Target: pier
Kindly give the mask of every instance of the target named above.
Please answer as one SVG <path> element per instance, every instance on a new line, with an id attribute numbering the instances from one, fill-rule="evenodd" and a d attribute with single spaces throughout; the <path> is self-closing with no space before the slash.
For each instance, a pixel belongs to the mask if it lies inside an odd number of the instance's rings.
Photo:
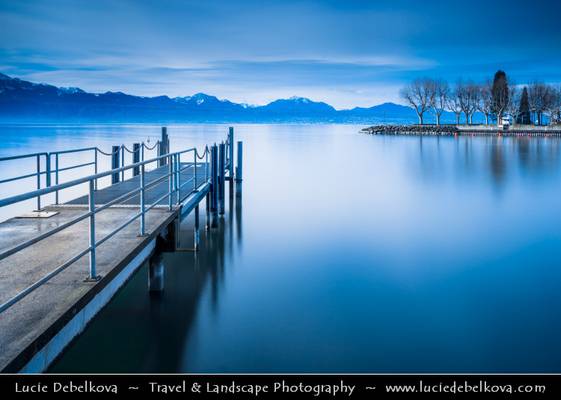
<path id="1" fill-rule="evenodd" d="M 194 240 L 189 249 L 196 252 L 199 245 L 199 223 L 200 203 L 206 199 L 207 219 L 214 221 L 225 213 L 225 188 L 227 180 L 241 192 L 243 142 L 234 143 L 234 129 L 230 128 L 224 141 L 219 144 L 208 145 L 202 150 L 191 148 L 171 153 L 167 128 L 162 128 L 162 139 L 152 146 L 135 142 L 131 149 L 125 145 L 114 146 L 108 153 L 96 147 L 20 155 L 0 158 L 0 164 L 14 160 L 29 161 L 36 165 L 35 173 L 0 179 L 0 184 L 35 179 L 35 188 L 24 188 L 22 193 L 0 199 L 0 209 L 31 201 L 35 204 L 34 210 L 10 218 L 0 224 L 0 370 L 4 372 L 43 372 L 72 340 L 84 330 L 88 323 L 139 267 L 148 263 L 149 271 L 147 290 L 156 292 L 164 290 L 161 251 L 173 251 L 179 247 L 178 238 L 179 222 L 194 213 Z M 92 166 L 95 173 L 60 183 L 62 171 L 85 169 Z M 80 154 L 82 163 L 63 167 L 60 162 L 62 154 Z M 112 168 L 99 173 L 100 157 L 110 157 Z M 77 193 L 65 201 L 60 201 L 64 192 Z M 124 158 L 128 152 L 131 162 L 127 165 Z M 103 186 L 102 181 L 110 179 L 110 184 Z M 146 155 L 152 151 L 156 154 L 151 158 Z M 238 159 L 234 163 L 235 147 Z"/>

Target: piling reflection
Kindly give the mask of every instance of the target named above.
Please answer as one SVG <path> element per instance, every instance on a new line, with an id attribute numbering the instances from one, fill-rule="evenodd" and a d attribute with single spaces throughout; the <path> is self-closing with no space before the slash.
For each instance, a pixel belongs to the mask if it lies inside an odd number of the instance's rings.
<path id="1" fill-rule="evenodd" d="M 172 372 L 189 369 L 183 356 L 191 344 L 198 310 L 201 306 L 201 299 L 206 296 L 210 299 L 211 311 L 216 312 L 219 305 L 220 292 L 226 278 L 227 263 L 236 247 L 234 242 L 241 247 L 241 197 L 230 195 L 225 215 L 216 219 L 214 228 L 208 220 L 209 213 L 201 213 L 202 227 L 200 234 L 200 247 L 198 252 L 192 251 L 195 232 L 195 219 L 193 213 L 180 225 L 179 251 L 158 254 L 137 272 L 106 308 L 102 310 L 89 327 L 51 367 L 52 372 L 78 372 L 82 371 L 117 372 Z M 165 268 L 163 291 L 149 294 L 147 283 L 155 284 L 156 265 Z M 99 354 L 112 354 L 108 358 L 96 356 Z"/>

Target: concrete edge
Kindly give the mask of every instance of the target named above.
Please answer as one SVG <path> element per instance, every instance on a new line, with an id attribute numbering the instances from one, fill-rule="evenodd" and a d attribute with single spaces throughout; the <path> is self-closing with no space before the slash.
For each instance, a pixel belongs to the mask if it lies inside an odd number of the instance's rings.
<path id="1" fill-rule="evenodd" d="M 148 236 L 120 263 L 116 266 L 71 307 L 65 312 L 40 335 L 7 364 L 3 366 L 0 372 L 23 372 L 27 373 L 44 371 L 49 365 L 72 340 L 76 336 L 81 333 L 87 324 L 103 306 L 105 306 L 117 291 L 140 265 L 150 256 L 156 245 L 156 239 L 162 232 L 166 232 L 168 225 L 177 218 L 179 209 L 175 209 L 159 227 Z M 128 274 L 116 288 L 112 285 L 114 279 L 122 279 L 121 273 L 136 263 L 139 256 L 143 260 Z M 98 309 L 90 308 L 86 314 L 85 309 L 93 302 L 99 303 Z M 98 295 L 107 297 L 105 303 L 100 302 Z M 86 315 L 91 319 L 86 320 Z M 150 248 L 147 254 L 144 253 Z M 107 292 L 104 291 L 109 288 Z"/>

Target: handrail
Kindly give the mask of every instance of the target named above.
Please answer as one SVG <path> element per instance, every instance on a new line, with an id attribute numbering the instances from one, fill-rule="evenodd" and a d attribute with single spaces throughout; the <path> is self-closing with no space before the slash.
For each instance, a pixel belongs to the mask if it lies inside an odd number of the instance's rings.
<path id="1" fill-rule="evenodd" d="M 45 186 L 51 187 L 52 174 L 54 174 L 55 185 L 59 184 L 59 173 L 92 165 L 94 166 L 94 173 L 98 173 L 98 153 L 102 155 L 111 157 L 117 154 L 120 150 L 105 152 L 96 146 L 94 147 L 87 147 L 47 152 L 43 152 L 31 153 L 5 157 L 0 157 L 0 162 L 17 160 L 29 158 L 36 158 L 36 164 L 34 172 L 12 177 L 1 179 L 0 184 L 3 184 L 36 177 L 36 188 L 40 190 L 41 186 L 42 176 L 45 176 Z M 93 161 L 65 167 L 59 168 L 59 156 L 81 152 L 93 152 Z M 152 150 L 160 145 L 160 141 L 156 141 L 153 147 L 149 147 L 142 141 L 139 150 L 138 158 L 144 161 L 144 149 Z M 123 149 L 122 163 L 124 166 L 124 150 L 135 155 L 135 150 L 130 150 L 126 145 L 122 144 L 118 149 Z M 37 210 L 41 210 L 41 197 L 37 196 Z M 56 191 L 55 204 L 59 203 L 58 191 Z M 54 157 L 54 168 L 51 168 L 52 162 L 52 157 Z M 95 182 L 95 188 L 97 191 L 97 179 Z M 44 169 L 41 167 L 44 163 Z M 41 160 L 44 156 L 44 161 Z"/>
<path id="2" fill-rule="evenodd" d="M 2 199 L 0 199 L 0 208 L 55 192 L 58 200 L 58 191 L 86 183 L 89 183 L 88 200 L 88 211 L 24 242 L 3 251 L 0 255 L 1 260 L 31 245 L 49 237 L 89 217 L 89 246 L 76 254 L 53 270 L 0 305 L 0 314 L 21 299 L 84 256 L 89 253 L 89 273 L 88 280 L 99 280 L 96 271 L 96 248 L 136 220 L 140 219 L 139 236 L 145 236 L 145 214 L 168 197 L 168 211 L 172 210 L 174 193 L 177 194 L 174 204 L 178 205 L 192 193 L 197 191 L 201 185 L 212 185 L 214 191 L 217 180 L 217 147 L 215 143 L 211 151 L 207 145 L 201 153 L 194 147 L 171 153 L 164 154 L 145 160 L 115 168 L 104 172 L 97 173 L 97 147 L 79 149 L 75 151 L 95 151 L 96 158 L 95 162 L 96 170 L 95 174 L 59 184 L 57 175 L 57 183 L 52 187 L 47 180 L 47 187 Z M 123 223 L 100 239 L 96 239 L 95 230 L 95 218 L 98 213 L 116 204 L 121 203 L 137 195 L 139 196 L 139 211 Z M 122 194 L 106 203 L 98 206 L 95 203 L 96 183 L 98 179 L 120 173 L 133 168 L 139 176 L 139 186 Z M 231 129 L 228 138 L 221 146 L 220 177 L 224 179 L 225 169 L 229 170 L 231 177 L 233 172 L 232 162 L 233 146 L 232 139 L 233 134 Z M 164 159 L 168 165 L 166 174 L 146 183 L 146 165 L 159 162 Z M 155 187 L 168 178 L 168 190 L 151 204 L 146 205 L 145 192 Z M 56 155 L 57 169 L 58 173 L 58 154 L 73 152 L 70 150 L 66 151 L 9 157 L 3 159 L 13 159 L 29 157 L 38 157 L 38 177 L 42 173 L 39 169 L 41 156 L 46 155 L 47 177 L 50 172 L 49 168 L 50 154 Z M 205 158 L 205 179 L 199 183 L 197 179 L 197 160 Z M 182 167 L 180 155 L 193 152 L 193 163 Z M 181 184 L 181 172 L 194 167 L 192 177 Z M 192 189 L 181 197 L 181 188 L 193 182 Z M 211 162 L 214 176 L 209 177 L 209 153 L 213 158 Z M 123 144 L 113 153 L 127 149 Z M 79 168 L 88 164 L 85 163 L 65 169 Z M 148 148 L 143 142 L 140 149 Z M 153 149 L 161 142 L 157 142 Z"/>
<path id="3" fill-rule="evenodd" d="M 87 218 L 90 218 L 90 245 L 53 270 L 0 305 L 0 314 L 21 299 L 84 256 L 90 252 L 90 271 L 89 278 L 96 280 L 97 276 L 95 270 L 95 248 L 108 240 L 140 217 L 140 234 L 145 235 L 145 214 L 168 196 L 171 208 L 173 192 L 179 190 L 195 178 L 191 178 L 180 186 L 174 176 L 187 168 L 176 165 L 180 160 L 180 155 L 186 153 L 193 152 L 195 161 L 199 153 L 195 147 L 159 156 L 143 161 L 85 177 L 61 184 L 6 198 L 0 200 L 0 207 L 2 207 L 61 190 L 89 182 L 89 211 L 50 230 L 13 247 L 0 254 L 0 260 L 37 242 L 53 235 Z M 140 167 L 140 187 L 131 190 L 103 205 L 96 207 L 94 199 L 95 194 L 94 185 L 95 180 L 136 167 Z M 102 238 L 95 240 L 95 215 L 100 212 L 137 194 L 140 194 L 140 211 Z M 145 166 L 162 159 L 168 159 L 169 165 L 169 172 L 163 176 L 155 179 L 145 185 Z M 169 179 L 169 191 L 157 199 L 150 205 L 145 205 L 145 192 L 164 180 Z M 195 185 L 192 190 L 181 198 L 177 196 L 176 205 L 199 187 Z"/>

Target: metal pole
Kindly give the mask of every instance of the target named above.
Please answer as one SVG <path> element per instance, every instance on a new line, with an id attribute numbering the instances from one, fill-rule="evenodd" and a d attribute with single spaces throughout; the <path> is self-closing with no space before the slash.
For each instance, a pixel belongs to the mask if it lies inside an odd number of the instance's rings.
<path id="1" fill-rule="evenodd" d="M 94 174 L 97 175 L 98 171 L 98 151 L 97 146 L 94 151 Z M 95 179 L 95 185 L 94 183 L 95 189 L 96 190 L 98 190 L 98 179 Z M 58 163 L 57 165 L 57 172 L 58 170 Z M 57 161 L 58 159 L 58 154 L 57 156 Z M 57 183 L 58 185 L 58 180 Z"/>
<path id="2" fill-rule="evenodd" d="M 199 230 L 200 221 L 199 214 L 199 205 L 198 203 L 195 207 L 195 216 L 194 237 L 194 249 L 196 252 L 199 248 L 200 233 Z"/>
<path id="3" fill-rule="evenodd" d="M 96 250 L 95 227 L 95 198 L 94 183 L 91 178 L 89 181 L 89 192 L 88 199 L 90 216 L 89 219 L 89 244 L 90 248 L 89 257 L 89 276 L 87 280 L 98 280 L 99 278 L 96 273 Z"/>
<path id="4" fill-rule="evenodd" d="M 145 166 L 143 163 L 140 167 L 140 213 L 141 211 L 140 220 L 140 236 L 144 236 L 145 234 Z"/>
<path id="5" fill-rule="evenodd" d="M 112 146 L 112 169 L 118 169 L 120 164 L 119 157 L 119 146 Z M 117 172 L 112 174 L 112 184 L 115 184 L 119 182 L 119 173 Z"/>
<path id="6" fill-rule="evenodd" d="M 179 204 L 181 199 L 180 198 L 180 172 L 181 167 L 180 160 L 180 154 L 176 154 L 175 157 L 175 181 L 176 199 L 176 203 Z"/>
<path id="7" fill-rule="evenodd" d="M 125 148 L 124 144 L 122 145 L 121 146 L 121 158 L 122 156 L 121 163 L 121 167 L 124 167 L 125 165 Z M 125 179 L 125 172 L 124 168 L 121 172 L 121 180 L 124 181 Z"/>
<path id="8" fill-rule="evenodd" d="M 194 178 L 193 176 L 194 183 L 193 190 L 196 191 L 197 191 L 198 186 L 197 183 L 197 151 L 195 148 L 194 155 Z"/>
<path id="9" fill-rule="evenodd" d="M 55 155 L 55 185 L 58 186 L 59 182 L 59 155 L 57 152 Z M 60 191 L 56 190 L 55 195 L 55 204 L 59 205 L 59 192 Z"/>
<path id="10" fill-rule="evenodd" d="M 222 141 L 219 148 L 219 171 L 218 169 L 219 175 L 219 212 L 222 216 L 225 212 L 225 145 Z"/>
<path id="11" fill-rule="evenodd" d="M 37 182 L 36 186 L 38 191 L 41 187 L 41 181 L 40 166 L 41 164 L 40 159 L 40 155 L 37 155 L 36 160 L 36 170 Z M 38 196 L 37 197 L 37 211 L 40 211 L 41 207 L 41 199 L 40 195 Z"/>
<path id="12" fill-rule="evenodd" d="M 242 180 L 242 175 L 243 155 L 243 142 L 238 140 L 237 145 L 237 157 L 236 178 L 236 182 L 241 182 Z"/>
<path id="13" fill-rule="evenodd" d="M 211 212 L 215 213 L 217 209 L 218 187 L 218 173 L 217 175 L 218 166 L 217 147 L 215 143 L 211 149 L 211 191 L 212 189 L 211 198 Z"/>
<path id="14" fill-rule="evenodd" d="M 208 146 L 205 146 L 205 181 L 208 181 L 209 176 L 209 172 L 208 155 L 209 153 Z"/>
<path id="15" fill-rule="evenodd" d="M 167 132 L 167 127 L 162 127 L 161 135 L 161 139 L 159 147 L 159 156 L 165 155 L 165 154 L 169 153 L 169 140 Z M 159 166 L 163 166 L 167 163 L 167 158 L 164 157 L 159 160 Z"/>
<path id="16" fill-rule="evenodd" d="M 230 177 L 232 178 L 234 173 L 233 161 L 234 159 L 234 129 L 233 127 L 229 127 L 229 145 L 228 168 Z"/>
<path id="17" fill-rule="evenodd" d="M 173 182 L 173 166 L 172 157 L 171 155 L 165 158 L 169 158 L 168 173 L 168 208 L 170 212 L 172 209 L 172 202 Z"/>
<path id="18" fill-rule="evenodd" d="M 49 153 L 47 153 L 46 158 L 46 187 L 50 187 L 51 185 L 51 154 Z"/>
<path id="19" fill-rule="evenodd" d="M 140 161 L 140 143 L 133 143 L 133 164 L 139 163 Z M 139 175 L 139 173 L 140 167 L 138 166 L 133 168 L 133 176 L 135 176 Z"/>

